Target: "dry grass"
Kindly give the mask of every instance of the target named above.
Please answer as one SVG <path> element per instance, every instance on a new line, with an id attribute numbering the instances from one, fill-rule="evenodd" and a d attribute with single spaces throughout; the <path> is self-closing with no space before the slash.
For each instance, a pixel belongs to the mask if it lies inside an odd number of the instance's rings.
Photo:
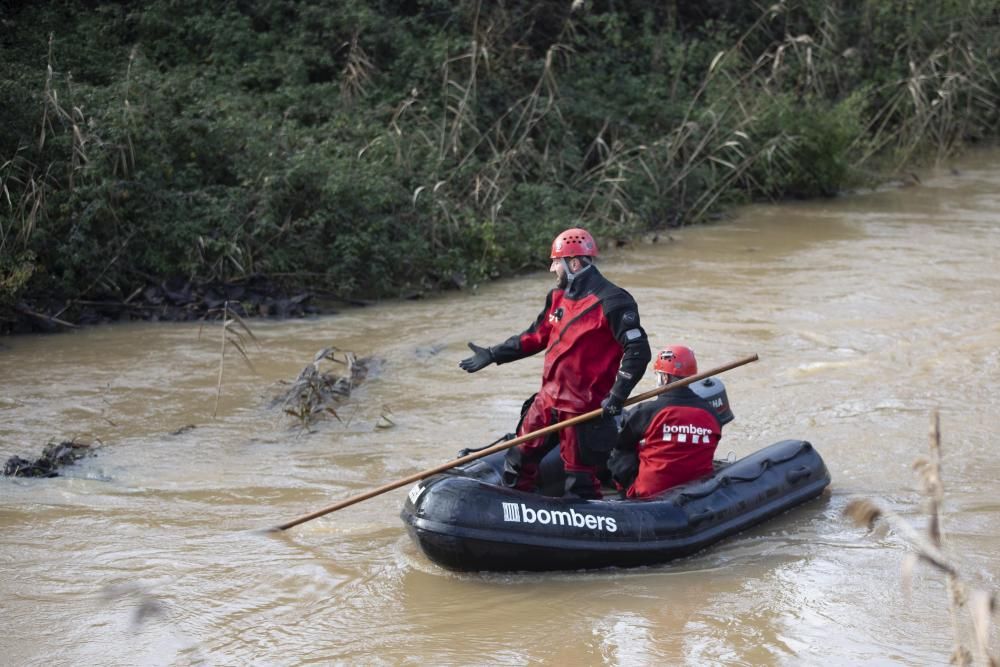
<path id="1" fill-rule="evenodd" d="M 397 163 L 408 166 L 414 173 L 428 174 L 427 183 L 414 189 L 412 199 L 414 205 L 423 197 L 432 197 L 435 221 L 430 231 L 430 241 L 436 247 L 445 248 L 468 216 L 460 212 L 470 203 L 489 220 L 496 222 L 504 203 L 517 184 L 537 181 L 540 173 L 551 174 L 558 171 L 559 152 L 535 143 L 547 122 L 559 123 L 557 66 L 561 59 L 570 57 L 572 49 L 559 39 L 548 48 L 540 75 L 529 93 L 510 102 L 505 111 L 487 124 L 477 117 L 480 81 L 489 76 L 492 62 L 504 45 L 497 42 L 508 26 L 510 19 L 503 7 L 492 7 L 477 3 L 468 48 L 442 62 L 441 98 L 444 102 L 442 116 L 434 118 L 418 103 L 422 92 L 413 90 L 394 112 L 384 134 L 361 150 L 359 158 L 376 145 L 391 146 Z M 562 31 L 563 36 L 570 35 L 572 20 L 566 19 Z M 429 170 L 425 162 L 429 154 L 434 162 Z"/>
<path id="2" fill-rule="evenodd" d="M 780 2 L 762 9 L 756 22 L 714 58 L 679 121 L 670 130 L 639 145 L 620 140 L 609 121 L 592 140 L 581 165 L 568 165 L 561 149 L 539 143 L 562 124 L 558 72 L 575 57 L 570 43 L 584 5 L 576 3 L 548 50 L 542 72 L 530 94 L 513 101 L 503 114 L 486 126 L 476 115 L 478 89 L 506 47 L 497 41 L 510 21 L 503 8 L 476 4 L 468 49 L 442 63 L 444 114 L 437 121 L 417 110 L 417 90 L 396 108 L 386 133 L 372 143 L 392 143 L 397 162 L 413 161 L 415 173 L 422 173 L 416 161 L 432 151 L 437 161 L 428 182 L 414 189 L 413 202 L 432 196 L 437 221 L 431 235 L 434 244 L 445 246 L 450 232 L 462 224 L 463 205 L 471 201 L 484 219 L 498 222 L 503 204 L 520 183 L 569 179 L 569 186 L 587 193 L 576 218 L 583 224 L 626 230 L 640 222 L 643 205 L 665 208 L 664 220 L 644 220 L 648 224 L 692 224 L 703 220 L 736 192 L 782 194 L 771 185 L 791 182 L 811 166 L 792 158 L 805 139 L 788 129 L 770 127 L 762 135 L 761 124 L 773 109 L 775 95 L 790 94 L 799 99 L 844 100 L 850 91 L 849 81 L 859 53 L 843 45 L 842 26 L 851 19 L 834 5 L 826 7 L 809 34 L 786 34 L 759 53 L 751 49 L 783 19 L 796 24 L 795 8 Z M 883 155 L 895 155 L 897 168 L 931 146 L 940 158 L 951 153 L 997 107 L 998 78 L 974 47 L 975 30 L 956 35 L 921 59 L 922 43 L 901 46 L 914 55 L 911 75 L 886 89 L 855 91 L 858 107 L 866 109 L 855 144 L 847 149 L 857 174 Z M 424 150 L 412 150 L 416 141 Z"/>
<path id="3" fill-rule="evenodd" d="M 945 576 L 948 594 L 948 605 L 953 634 L 952 665 L 983 665 L 995 667 L 1000 663 L 990 645 L 990 634 L 996 610 L 996 595 L 994 591 L 971 584 L 968 576 L 961 568 L 957 559 L 947 553 L 941 517 L 941 507 L 945 493 L 941 472 L 941 443 L 938 412 L 934 412 L 931 419 L 929 457 L 920 457 L 913 465 L 922 482 L 928 516 L 926 532 L 922 534 L 900 516 L 881 508 L 871 500 L 863 499 L 850 502 L 843 513 L 859 525 L 871 528 L 879 521 L 885 521 L 910 544 L 914 551 L 903 563 L 903 577 L 905 588 L 909 588 L 916 565 L 922 562 Z"/>
<path id="4" fill-rule="evenodd" d="M 964 137 L 981 129 L 982 123 L 993 117 L 1000 100 L 995 92 L 1000 89 L 997 72 L 988 64 L 967 34 L 954 33 L 947 41 L 923 58 L 909 60 L 909 77 L 898 79 L 874 94 L 888 94 L 885 102 L 873 115 L 867 132 L 872 136 L 868 150 L 857 160 L 859 165 L 869 161 L 876 154 L 889 151 L 895 154 L 894 167 L 900 170 L 929 139 L 939 161 L 955 152 Z"/>
<path id="5" fill-rule="evenodd" d="M 131 53 L 125 79 L 122 110 L 124 137 L 120 144 L 108 143 L 92 131 L 93 125 L 81 107 L 73 104 L 73 79 L 69 73 L 62 82 L 66 95 L 62 96 L 53 65 L 54 35 L 49 34 L 48 56 L 36 145 L 32 152 L 27 145 L 20 145 L 11 157 L 0 163 L 0 201 L 5 202 L 10 212 L 6 229 L 3 224 L 4 217 L 0 217 L 0 253 L 26 249 L 35 230 L 46 214 L 48 194 L 63 189 L 72 191 L 79 186 L 91 160 L 92 148 L 109 149 L 116 155 L 113 174 L 127 179 L 134 169 L 135 155 L 131 132 L 133 109 L 129 101 L 133 64 L 136 57 L 135 48 Z M 28 152 L 43 154 L 48 138 L 60 132 L 66 132 L 71 139 L 68 161 L 54 159 L 46 164 L 37 164 L 23 155 Z"/>
<path id="6" fill-rule="evenodd" d="M 28 147 L 20 146 L 12 157 L 0 165 L 0 193 L 9 210 L 12 214 L 7 225 L 0 224 L 0 252 L 15 252 L 27 248 L 31 236 L 45 210 L 46 197 L 51 185 L 51 165 L 44 171 L 22 154 Z"/>
<path id="7" fill-rule="evenodd" d="M 574 177 L 570 185 L 587 193 L 577 217 L 588 222 L 599 220 L 609 229 L 622 229 L 638 219 L 637 203 L 630 196 L 630 185 L 643 178 L 651 185 L 657 201 L 672 201 L 671 208 L 684 211 L 683 223 L 702 221 L 735 184 L 752 185 L 751 168 L 764 162 L 774 171 L 786 167 L 785 154 L 796 138 L 782 135 L 751 149 L 750 132 L 768 98 L 760 93 L 760 83 L 769 71 L 776 85 L 790 48 L 807 60 L 812 59 L 808 36 L 790 38 L 768 58 L 754 58 L 745 50 L 745 41 L 780 10 L 771 7 L 729 50 L 719 53 L 675 129 L 642 145 L 629 145 L 610 135 L 609 123 L 594 137 L 582 162 L 591 166 Z M 530 93 L 510 103 L 506 111 L 484 128 L 480 128 L 475 113 L 479 82 L 488 74 L 492 55 L 502 47 L 493 42 L 504 29 L 504 10 L 493 10 L 486 19 L 478 4 L 468 50 L 442 63 L 444 115 L 437 123 L 420 112 L 413 115 L 417 100 L 416 90 L 395 110 L 386 133 L 361 151 L 361 155 L 376 144 L 391 143 L 398 163 L 415 160 L 425 152 L 408 149 L 410 142 L 422 143 L 437 156 L 432 185 L 421 185 L 413 191 L 413 203 L 430 194 L 445 228 L 432 230 L 431 241 L 440 246 L 461 223 L 454 212 L 462 207 L 455 202 L 472 202 L 487 219 L 497 222 L 503 204 L 517 185 L 542 178 L 559 180 L 573 170 L 557 147 L 537 143 L 547 130 L 562 125 L 558 76 L 561 65 L 568 65 L 575 53 L 569 43 L 575 31 L 576 11 L 570 14 L 546 54 L 542 71 Z M 426 130 L 434 125 L 439 129 L 433 135 Z M 731 63 L 749 63 L 745 70 Z"/>

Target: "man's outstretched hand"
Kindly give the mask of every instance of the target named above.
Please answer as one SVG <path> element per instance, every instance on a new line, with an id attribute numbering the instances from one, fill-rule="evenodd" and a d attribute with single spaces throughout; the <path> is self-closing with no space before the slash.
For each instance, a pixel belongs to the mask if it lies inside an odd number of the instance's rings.
<path id="1" fill-rule="evenodd" d="M 474 353 L 472 356 L 462 360 L 459 364 L 462 369 L 470 373 L 478 371 L 495 361 L 492 351 L 488 348 L 480 347 L 469 341 L 468 346 Z"/>

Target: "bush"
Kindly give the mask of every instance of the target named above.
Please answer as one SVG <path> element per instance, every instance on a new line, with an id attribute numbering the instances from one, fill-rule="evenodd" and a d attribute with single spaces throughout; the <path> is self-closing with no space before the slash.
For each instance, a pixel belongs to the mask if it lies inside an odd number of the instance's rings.
<path id="1" fill-rule="evenodd" d="M 191 1 L 134 3 L 61 1 L 1 4 L 0 104 L 6 112 L 0 139 L 0 311 L 22 300 L 122 298 L 141 286 L 173 276 L 194 282 L 225 282 L 254 276 L 349 296 L 389 296 L 462 285 L 542 265 L 552 235 L 570 225 L 586 226 L 600 238 L 626 239 L 644 230 L 703 221 L 722 206 L 751 197 L 828 196 L 851 182 L 854 168 L 888 155 L 901 164 L 931 150 L 944 155 L 965 141 L 997 134 L 999 0 L 917 1 L 844 7 L 804 0 L 759 9 L 726 0 L 690 5 L 636 3 L 491 3 L 418 0 L 401 3 L 250 0 L 210 7 Z"/>
<path id="2" fill-rule="evenodd" d="M 762 194 L 773 197 L 795 196 L 805 198 L 834 195 L 849 182 L 851 175 L 851 161 L 858 153 L 859 146 L 863 146 L 863 94 L 858 93 L 838 103 L 833 103 L 817 98 L 797 100 L 786 94 L 770 98 L 755 128 L 756 135 L 762 143 L 773 137 L 780 136 L 783 145 L 780 150 L 773 151 L 773 157 L 760 161 L 754 168 L 754 181 L 759 185 Z"/>

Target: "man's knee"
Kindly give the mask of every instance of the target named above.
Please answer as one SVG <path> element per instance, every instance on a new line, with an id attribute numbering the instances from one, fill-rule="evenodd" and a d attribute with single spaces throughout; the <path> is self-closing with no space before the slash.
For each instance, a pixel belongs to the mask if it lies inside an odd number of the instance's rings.
<path id="1" fill-rule="evenodd" d="M 593 471 L 588 471 L 580 470 L 574 471 L 566 470 L 565 494 L 574 496 L 585 499 L 601 499 L 602 495 L 599 485 L 599 481 Z"/>

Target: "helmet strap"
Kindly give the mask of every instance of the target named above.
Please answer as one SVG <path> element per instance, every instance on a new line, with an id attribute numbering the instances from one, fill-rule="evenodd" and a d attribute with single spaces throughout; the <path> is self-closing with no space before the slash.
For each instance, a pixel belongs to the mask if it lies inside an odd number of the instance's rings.
<path id="1" fill-rule="evenodd" d="M 678 380 L 683 379 L 672 374 L 661 371 L 656 371 L 656 386 L 661 387 L 669 384 L 673 382 Z"/>
<path id="2" fill-rule="evenodd" d="M 578 276 L 582 274 L 593 266 L 589 258 L 581 257 L 577 257 L 584 266 L 574 273 L 571 269 L 568 258 L 563 257 L 559 259 L 562 262 L 565 272 L 567 283 L 567 290 L 571 287 L 573 282 Z"/>

